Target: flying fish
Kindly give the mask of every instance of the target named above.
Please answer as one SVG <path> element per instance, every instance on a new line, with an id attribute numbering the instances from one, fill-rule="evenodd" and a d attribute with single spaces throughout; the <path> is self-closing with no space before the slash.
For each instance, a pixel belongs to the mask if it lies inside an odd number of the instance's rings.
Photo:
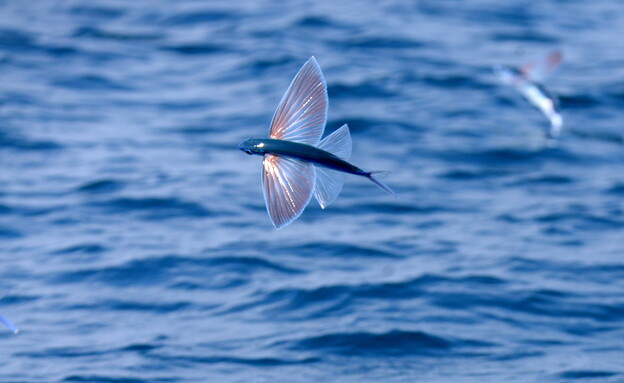
<path id="1" fill-rule="evenodd" d="M 563 125 L 563 119 L 560 112 L 557 98 L 544 87 L 542 83 L 547 74 L 559 65 L 562 59 L 562 55 L 560 51 L 553 51 L 540 61 L 529 63 L 519 68 L 500 65 L 494 66 L 493 71 L 498 78 L 503 84 L 512 86 L 524 96 L 529 102 L 532 105 L 542 112 L 550 122 L 550 127 L 548 134 L 550 138 L 554 138 L 560 135 Z"/>
<path id="2" fill-rule="evenodd" d="M 368 178 L 383 190 L 396 198 L 396 194 L 387 186 L 376 178 L 373 172 L 365 171 L 347 161 L 351 154 L 352 145 L 349 129 L 346 124 L 321 140 L 327 120 L 328 99 L 325 79 L 315 58 L 311 57 L 298 72 L 283 97 L 274 115 L 270 126 L 268 138 L 250 138 L 239 144 L 239 149 L 250 155 L 263 155 L 262 181 L 265 203 L 271 220 L 276 229 L 286 226 L 299 217 L 314 195 L 322 208 L 329 206 L 339 194 L 343 185 L 343 174 L 348 173 Z"/>

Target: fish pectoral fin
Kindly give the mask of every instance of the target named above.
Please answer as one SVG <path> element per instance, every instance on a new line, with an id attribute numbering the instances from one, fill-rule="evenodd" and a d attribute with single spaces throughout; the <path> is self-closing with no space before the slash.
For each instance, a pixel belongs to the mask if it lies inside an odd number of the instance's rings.
<path id="1" fill-rule="evenodd" d="M 556 68 L 558 67 L 562 60 L 562 53 L 558 50 L 554 50 L 544 57 L 534 61 L 526 64 L 521 67 L 521 71 L 526 77 L 532 81 L 541 82 Z"/>
<path id="2" fill-rule="evenodd" d="M 326 151 L 333 154 L 338 157 L 344 160 L 348 160 L 350 158 L 352 149 L 352 142 L 347 123 L 326 137 L 319 143 L 318 148 Z"/>
<path id="3" fill-rule="evenodd" d="M 340 193 L 342 189 L 344 181 L 344 174 L 336 171 L 321 167 L 316 167 L 316 183 L 314 193 L 315 198 L 323 209 L 330 205 L 337 197 Z"/>
<path id="4" fill-rule="evenodd" d="M 312 197 L 315 184 L 315 171 L 314 166 L 310 163 L 290 158 L 268 154 L 264 156 L 262 178 L 264 196 L 267 209 L 271 220 L 274 226 L 278 229 L 289 224 L 300 216 Z"/>
<path id="5" fill-rule="evenodd" d="M 269 138 L 285 140 L 312 145 L 317 145 L 323 133 L 327 118 L 328 100 L 326 83 L 320 67 L 315 58 L 311 57 L 298 72 L 281 100 L 272 120 L 269 132 Z"/>

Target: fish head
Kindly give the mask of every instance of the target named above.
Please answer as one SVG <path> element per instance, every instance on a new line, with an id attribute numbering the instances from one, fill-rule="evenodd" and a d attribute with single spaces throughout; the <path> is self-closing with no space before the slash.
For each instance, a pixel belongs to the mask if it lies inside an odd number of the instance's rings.
<path id="1" fill-rule="evenodd" d="M 493 71 L 496 76 L 500 82 L 506 85 L 515 85 L 519 82 L 522 81 L 523 77 L 522 73 L 517 69 L 512 67 L 501 65 L 497 65 L 493 67 Z"/>
<path id="2" fill-rule="evenodd" d="M 238 145 L 238 149 L 250 155 L 264 155 L 265 153 L 264 147 L 265 143 L 263 139 L 257 138 L 249 138 Z"/>

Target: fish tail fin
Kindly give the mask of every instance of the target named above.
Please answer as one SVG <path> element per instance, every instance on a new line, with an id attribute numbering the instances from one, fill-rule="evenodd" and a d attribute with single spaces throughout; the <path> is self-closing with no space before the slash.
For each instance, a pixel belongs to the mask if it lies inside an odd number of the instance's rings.
<path id="1" fill-rule="evenodd" d="M 374 183 L 380 188 L 395 198 L 398 198 L 397 194 L 385 184 L 379 180 L 373 175 L 376 174 L 383 174 L 387 172 L 380 171 L 376 171 L 374 172 L 369 172 L 366 176 Z"/>
<path id="2" fill-rule="evenodd" d="M 19 333 L 19 329 L 16 328 L 11 321 L 10 321 L 5 317 L 1 315 L 0 316 L 0 323 L 4 324 L 7 328 L 15 334 L 17 334 Z"/>
<path id="3" fill-rule="evenodd" d="M 561 132 L 563 125 L 563 119 L 562 117 L 559 113 L 555 112 L 550 116 L 551 127 L 548 133 L 548 134 L 550 138 L 554 138 L 558 137 L 561 133 Z"/>

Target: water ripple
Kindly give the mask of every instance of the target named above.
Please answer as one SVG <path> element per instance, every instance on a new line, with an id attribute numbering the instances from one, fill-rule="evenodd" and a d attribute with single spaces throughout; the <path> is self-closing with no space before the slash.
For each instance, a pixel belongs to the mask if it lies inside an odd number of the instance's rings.
<path id="1" fill-rule="evenodd" d="M 264 259 L 251 257 L 230 257 L 194 258 L 170 255 L 133 260 L 115 266 L 88 268 L 62 273 L 52 278 L 57 283 L 74 283 L 97 282 L 115 286 L 144 285 L 155 285 L 169 281 L 176 281 L 179 277 L 200 276 L 221 273 L 225 273 L 230 276 L 225 280 L 216 280 L 211 283 L 226 283 L 224 285 L 218 284 L 217 286 L 226 287 L 231 283 L 245 283 L 253 273 L 265 271 L 281 274 L 297 273 L 298 270 L 279 265 Z"/>
<path id="2" fill-rule="evenodd" d="M 206 208 L 202 204 L 182 200 L 174 197 L 168 198 L 150 197 L 146 198 L 134 197 L 124 197 L 110 200 L 90 203 L 92 206 L 104 209 L 109 213 L 127 214 L 129 212 L 140 212 L 144 218 L 152 220 L 167 219 L 177 217 L 184 217 L 188 218 L 193 217 L 200 218 L 227 214 L 224 212 L 217 213 Z"/>
<path id="3" fill-rule="evenodd" d="M 301 339 L 289 345 L 290 349 L 308 351 L 312 350 L 341 355 L 377 357 L 384 356 L 435 355 L 447 352 L 453 348 L 484 348 L 493 347 L 492 343 L 470 340 L 455 339 L 451 340 L 419 331 L 411 331 L 394 330 L 384 333 L 357 332 L 353 333 L 333 333 Z"/>
<path id="4" fill-rule="evenodd" d="M 624 59 L 619 36 L 624 35 L 624 9 L 618 0 L 594 2 L 544 0 L 528 6 L 522 1 L 418 2 L 393 1 L 356 3 L 334 1 L 299 4 L 261 0 L 241 0 L 231 4 L 190 0 L 0 2 L 0 282 L 0 312 L 20 326 L 20 335 L 1 331 L 0 381 L 15 382 L 323 382 L 622 381 L 623 288 L 624 148 Z M 352 161 L 364 169 L 389 171 L 384 180 L 401 195 L 394 201 L 361 179 L 349 178 L 338 199 L 326 210 L 310 205 L 299 220 L 277 232 L 268 221 L 260 184 L 260 158 L 244 156 L 235 146 L 246 137 L 264 135 L 276 105 L 298 68 L 314 54 L 326 75 L 330 100 L 326 133 L 346 123 L 350 126 L 354 147 Z M 553 49 L 563 50 L 564 63 L 545 83 L 559 98 L 566 125 L 556 146 L 544 139 L 546 120 L 511 89 L 500 88 L 490 68 L 496 64 L 523 65 Z"/>

